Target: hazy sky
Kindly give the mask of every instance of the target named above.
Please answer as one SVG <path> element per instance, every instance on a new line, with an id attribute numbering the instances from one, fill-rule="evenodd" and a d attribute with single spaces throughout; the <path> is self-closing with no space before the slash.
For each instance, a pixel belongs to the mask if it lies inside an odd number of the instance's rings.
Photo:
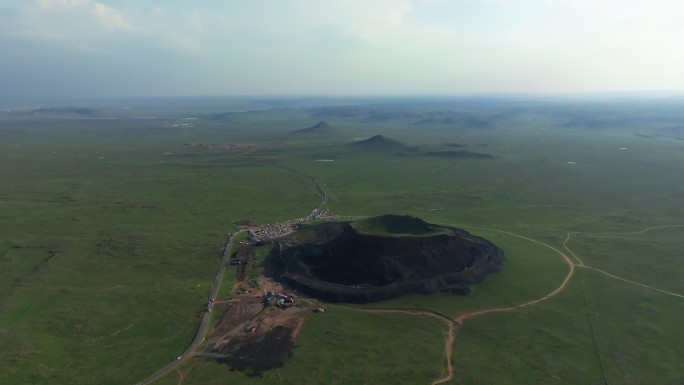
<path id="1" fill-rule="evenodd" d="M 0 98 L 40 97 L 273 94 L 368 94 L 379 95 L 650 90 L 684 90 L 684 0 L 195 0 L 0 0 Z"/>

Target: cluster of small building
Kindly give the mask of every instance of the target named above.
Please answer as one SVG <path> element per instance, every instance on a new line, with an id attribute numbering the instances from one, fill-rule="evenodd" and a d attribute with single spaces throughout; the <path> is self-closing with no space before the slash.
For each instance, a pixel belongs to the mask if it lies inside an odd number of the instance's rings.
<path id="1" fill-rule="evenodd" d="M 254 228 L 249 229 L 249 240 L 255 242 L 265 242 L 272 241 L 281 237 L 296 230 L 297 229 L 296 225 L 289 223 L 283 224 L 270 225 Z"/>
<path id="2" fill-rule="evenodd" d="M 272 291 L 267 291 L 262 297 L 262 301 L 265 306 L 269 306 L 274 305 L 280 308 L 283 308 L 289 306 L 286 304 L 291 304 L 295 302 L 295 296 L 287 291 L 283 291 L 279 293 L 276 293 Z"/>
<path id="3" fill-rule="evenodd" d="M 308 218 L 305 219 L 308 221 L 316 221 L 330 219 L 335 217 L 329 213 L 331 212 L 326 208 L 322 209 L 315 208 L 310 214 Z"/>
<path id="4" fill-rule="evenodd" d="M 212 309 L 212 307 L 214 303 L 214 299 L 212 298 L 210 298 L 207 304 L 203 310 L 204 313 L 210 313 Z"/>

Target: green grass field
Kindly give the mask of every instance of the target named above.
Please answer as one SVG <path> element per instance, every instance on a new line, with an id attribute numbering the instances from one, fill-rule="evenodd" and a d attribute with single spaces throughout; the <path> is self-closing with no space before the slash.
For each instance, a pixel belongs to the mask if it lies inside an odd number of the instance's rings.
<path id="1" fill-rule="evenodd" d="M 444 343 L 443 334 L 446 328 L 441 322 L 432 318 L 400 314 L 369 314 L 356 310 L 336 307 L 324 314 L 314 314 L 306 320 L 304 332 L 297 341 L 290 359 L 282 368 L 265 372 L 258 376 L 251 377 L 239 372 L 231 372 L 226 366 L 199 359 L 193 360 L 179 368 L 181 374 L 187 376 L 184 383 L 213 384 L 235 383 L 246 384 L 261 384 L 282 383 L 286 384 L 381 383 L 390 378 L 400 384 L 423 384 L 426 378 L 437 378 L 443 369 L 442 356 Z M 159 384 L 176 384 L 179 380 L 179 373 L 173 371 L 165 378 L 160 379 Z"/>
<path id="2" fill-rule="evenodd" d="M 387 214 L 412 215 L 434 224 L 460 227 L 492 241 L 504 250 L 507 258 L 500 272 L 487 278 L 466 297 L 445 294 L 413 295 L 367 306 L 425 308 L 453 318 L 467 311 L 513 306 L 541 297 L 559 285 L 569 270 L 559 254 L 546 247 L 496 230 L 510 231 L 561 249 L 567 233 L 574 233 L 567 245 L 586 265 L 641 284 L 684 295 L 682 257 L 684 228 L 656 229 L 639 234 L 594 234 L 635 232 L 654 226 L 684 225 L 683 140 L 662 124 L 679 116 L 677 105 L 641 108 L 601 106 L 500 104 L 444 102 L 438 104 L 364 106 L 343 111 L 299 108 L 246 112 L 227 120 L 212 119 L 209 115 L 226 111 L 195 107 L 172 113 L 165 107 L 133 109 L 130 114 L 161 119 L 68 119 L 63 116 L 0 115 L 0 353 L 0 384 L 133 384 L 176 357 L 191 341 L 225 242 L 239 219 L 265 224 L 306 216 L 322 199 L 310 178 L 277 166 L 282 165 L 317 178 L 331 195 L 327 207 L 343 220 Z M 467 320 L 455 339 L 453 362 L 457 373 L 451 384 L 599 384 L 674 384 L 684 381 L 684 334 L 679 326 L 684 300 L 579 267 L 566 289 L 553 299 L 520 310 Z M 220 383 L 309 383 L 428 384 L 441 375 L 445 325 L 433 318 L 400 314 L 369 314 L 357 310 L 336 308 L 308 319 L 291 358 L 282 368 L 251 377 L 203 359 L 190 359 L 179 369 L 185 385 Z M 401 118 L 438 110 L 491 122 L 485 129 L 431 122 L 417 123 Z M 348 144 L 380 133 L 405 145 L 366 150 Z M 596 120 L 640 122 L 607 129 L 565 124 L 584 113 Z M 461 148 L 495 157 L 491 159 L 432 156 L 423 153 Z M 291 134 L 295 130 L 310 126 L 323 119 L 336 129 L 329 134 Z M 226 151 L 185 145 L 201 143 L 251 144 L 249 148 Z M 227 272 L 219 296 L 228 299 L 235 277 Z M 179 372 L 172 372 L 155 383 L 179 384 Z M 120 111 L 102 109 L 97 116 L 124 117 Z M 260 259 L 269 251 L 256 250 Z"/>

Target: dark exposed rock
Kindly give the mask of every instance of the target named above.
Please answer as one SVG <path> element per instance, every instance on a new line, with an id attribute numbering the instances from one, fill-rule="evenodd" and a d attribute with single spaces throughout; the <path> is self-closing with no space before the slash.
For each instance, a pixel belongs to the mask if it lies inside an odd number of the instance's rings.
<path id="1" fill-rule="evenodd" d="M 448 291 L 468 294 L 468 285 L 481 282 L 486 276 L 497 271 L 504 258 L 503 252 L 490 242 L 460 229 L 433 226 L 432 229 L 440 229 L 442 233 L 433 231 L 425 235 L 406 236 L 376 235 L 361 232 L 355 229 L 351 223 L 323 223 L 307 231 L 320 234 L 320 238 L 314 239 L 309 234 L 303 238 L 305 242 L 295 241 L 296 237 L 285 246 L 282 255 L 282 277 L 287 283 L 312 296 L 335 302 L 373 302 L 397 297 L 410 292 L 428 294 L 440 291 Z"/>
<path id="2" fill-rule="evenodd" d="M 267 333 L 247 342 L 243 340 L 235 339 L 230 341 L 225 348 L 226 354 L 216 360 L 220 363 L 226 364 L 237 370 L 244 371 L 249 368 L 253 372 L 257 373 L 266 370 L 282 366 L 285 360 L 291 353 L 294 342 L 291 336 L 292 330 L 282 326 L 276 326 Z"/>

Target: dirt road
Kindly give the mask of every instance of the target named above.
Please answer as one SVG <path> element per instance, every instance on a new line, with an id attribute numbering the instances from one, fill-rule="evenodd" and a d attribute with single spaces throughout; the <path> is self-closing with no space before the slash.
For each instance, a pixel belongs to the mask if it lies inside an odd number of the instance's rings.
<path id="1" fill-rule="evenodd" d="M 491 313 L 516 311 L 521 308 L 533 305 L 546 300 L 558 294 L 564 289 L 574 273 L 575 265 L 569 257 L 559 250 L 548 244 L 514 233 L 496 229 L 484 228 L 479 228 L 485 230 L 494 231 L 514 236 L 543 246 L 552 250 L 562 257 L 563 261 L 567 264 L 569 269 L 564 279 L 558 287 L 544 296 L 534 299 L 516 306 L 495 308 L 473 311 L 460 314 L 453 319 L 438 313 L 422 309 L 398 308 L 363 308 L 347 306 L 343 307 L 371 313 L 401 313 L 415 315 L 429 316 L 440 320 L 448 326 L 448 331 L 445 336 L 444 353 L 443 358 L 446 365 L 446 373 L 441 377 L 434 380 L 430 385 L 437 385 L 451 381 L 454 377 L 454 371 L 452 361 L 453 347 L 457 332 L 466 320 Z"/>
<path id="2" fill-rule="evenodd" d="M 449 328 L 445 337 L 444 352 L 443 356 L 446 364 L 447 372 L 445 376 L 441 377 L 433 382 L 432 385 L 439 384 L 448 381 L 453 378 L 453 366 L 451 363 L 452 347 L 458 324 L 451 319 L 441 314 L 423 309 L 399 308 L 365 308 L 337 305 L 333 305 L 369 313 L 400 313 L 412 315 L 433 317 L 444 323 Z"/>
<path id="3" fill-rule="evenodd" d="M 559 255 L 568 267 L 568 272 L 559 286 L 550 292 L 540 297 L 515 306 L 501 307 L 467 312 L 459 314 L 453 319 L 443 315 L 422 309 L 380 308 L 373 309 L 344 306 L 356 310 L 373 313 L 401 313 L 434 317 L 445 323 L 448 327 L 448 332 L 445 336 L 444 357 L 446 364 L 446 373 L 441 377 L 433 381 L 430 385 L 439 385 L 450 381 L 455 377 L 452 362 L 453 347 L 457 333 L 466 320 L 485 315 L 494 313 L 515 311 L 522 308 L 534 305 L 552 298 L 564 290 L 574 274 L 576 267 L 594 270 L 612 278 L 620 280 L 654 290 L 662 293 L 684 298 L 684 295 L 663 290 L 626 279 L 586 265 L 567 245 L 572 235 L 582 233 L 568 233 L 563 246 L 572 258 L 558 249 L 548 244 L 522 235 L 507 231 L 489 228 L 473 227 L 480 229 L 502 233 L 544 246 Z M 674 225 L 672 226 L 656 226 L 633 232 L 617 233 L 591 233 L 595 235 L 607 234 L 638 234 L 657 229 L 684 227 L 684 225 Z"/>
<path id="4" fill-rule="evenodd" d="M 495 308 L 473 311 L 460 314 L 455 318 L 453 331 L 450 335 L 445 347 L 445 358 L 447 361 L 448 369 L 446 375 L 433 381 L 430 385 L 436 385 L 448 382 L 453 379 L 454 375 L 453 367 L 451 360 L 453 346 L 457 332 L 466 320 L 488 314 L 513 311 L 542 302 L 558 294 L 564 289 L 574 273 L 575 265 L 569 257 L 554 247 L 542 242 L 511 232 L 496 229 L 484 228 L 479 228 L 485 230 L 494 231 L 514 236 L 543 246 L 552 250 L 561 256 L 569 268 L 568 272 L 562 282 L 556 289 L 541 297 L 529 301 L 516 306 Z"/>
<path id="5" fill-rule="evenodd" d="M 667 291 L 623 278 L 593 267 L 585 265 L 583 261 L 567 246 L 572 234 L 584 234 L 582 233 L 568 233 L 563 245 L 566 250 L 577 262 L 576 263 L 564 253 L 550 245 L 518 234 L 506 231 L 495 229 L 475 227 L 481 229 L 498 232 L 514 236 L 543 246 L 552 250 L 562 257 L 564 261 L 568 266 L 569 270 L 561 284 L 555 289 L 542 297 L 511 307 L 502 307 L 468 312 L 458 315 L 455 319 L 456 325 L 452 339 L 452 343 L 448 343 L 448 353 L 445 349 L 445 356 L 451 357 L 451 351 L 455 334 L 466 320 L 480 316 L 493 313 L 514 311 L 519 309 L 537 304 L 550 298 L 560 293 L 566 286 L 572 277 L 576 267 L 590 269 L 601 273 L 612 278 L 616 279 L 680 298 L 684 298 L 684 295 Z M 651 230 L 660 229 L 684 227 L 684 225 L 673 225 L 669 226 L 659 226 L 649 227 L 640 231 L 616 233 L 590 233 L 594 235 L 641 234 Z M 436 385 L 450 381 L 453 377 L 453 371 L 451 363 L 449 358 L 448 365 L 448 375 L 445 376 L 432 382 L 432 385 Z"/>
<path id="6" fill-rule="evenodd" d="M 496 229 L 484 228 L 479 228 L 484 230 L 494 231 L 514 236 L 543 246 L 553 251 L 562 257 L 563 261 L 567 264 L 569 269 L 564 279 L 558 287 L 544 296 L 529 301 L 516 306 L 495 308 L 475 311 L 460 314 L 455 320 L 461 325 L 465 320 L 479 316 L 492 313 L 512 311 L 539 303 L 548 299 L 558 294 L 564 289 L 574 273 L 576 265 L 568 256 L 559 250 L 548 244 L 511 232 Z"/>
<path id="7" fill-rule="evenodd" d="M 684 227 L 684 225 L 668 225 L 664 226 L 653 226 L 641 230 L 630 232 L 620 232 L 586 233 L 580 232 L 568 233 L 562 245 L 566 250 L 577 262 L 576 267 L 584 268 L 598 272 L 612 278 L 635 285 L 639 286 L 665 294 L 681 298 L 684 298 L 683 294 L 673 292 L 661 289 L 648 285 L 621 277 L 612 274 L 603 270 L 587 265 L 568 247 L 568 243 L 571 239 L 571 235 L 623 235 L 642 234 L 654 230 L 676 228 Z"/>

